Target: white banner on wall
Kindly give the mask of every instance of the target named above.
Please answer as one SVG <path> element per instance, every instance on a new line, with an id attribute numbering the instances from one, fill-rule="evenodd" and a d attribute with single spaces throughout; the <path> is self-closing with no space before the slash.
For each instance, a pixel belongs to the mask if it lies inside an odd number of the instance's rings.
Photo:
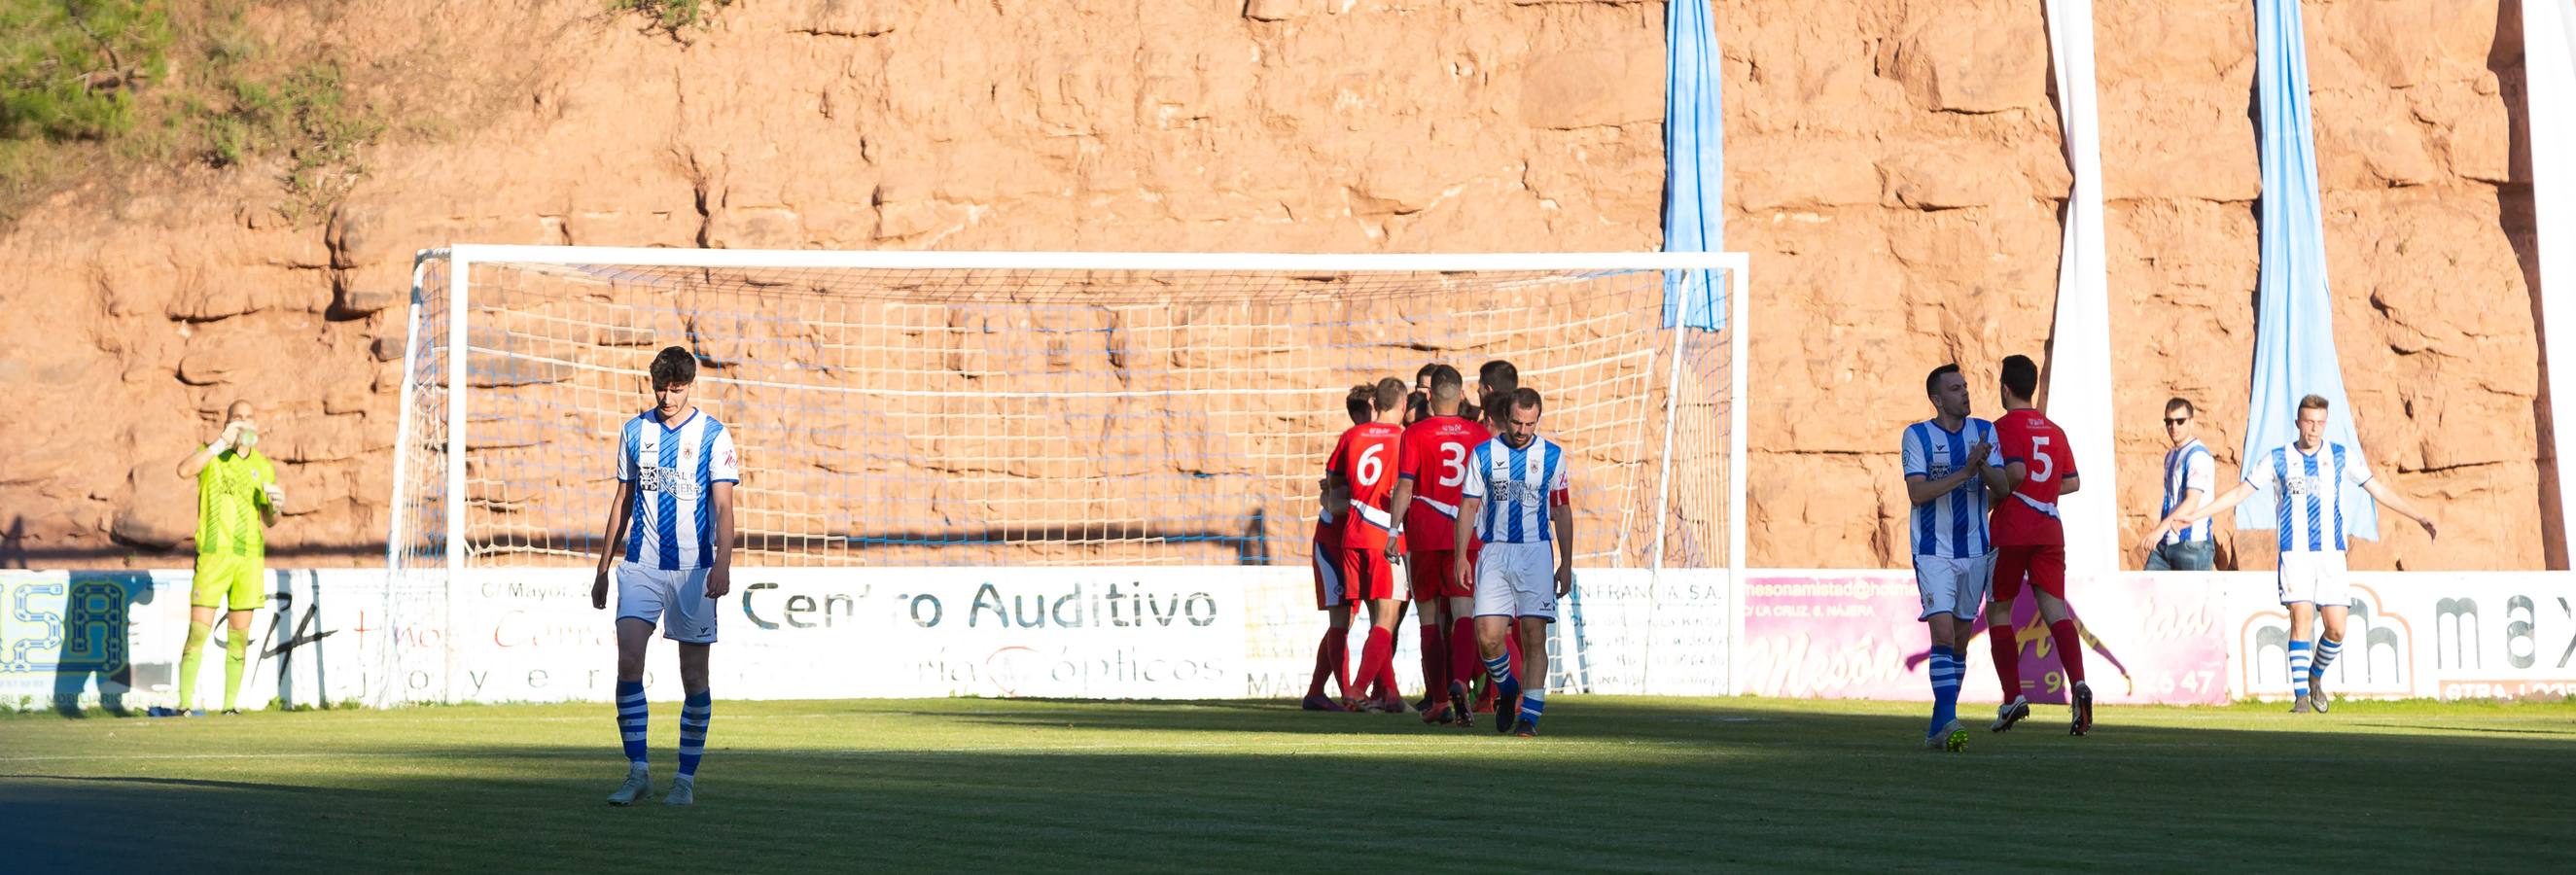
<path id="1" fill-rule="evenodd" d="M 2561 696 L 2576 692 L 2576 576 L 2563 572 L 2362 572 L 2352 575 L 2342 658 L 2328 670 L 2328 689 L 2338 696 L 2462 699 Z M 2288 620 L 2270 573 L 2226 573 L 2230 623 L 2226 627 L 2231 693 L 2240 698 L 2285 699 L 2289 694 L 2286 655 Z"/>
<path id="2" fill-rule="evenodd" d="M 742 569 L 725 604 L 712 684 L 725 696 L 740 698 L 1011 696 L 1102 698 L 1293 698 L 1303 694 L 1325 623 L 1302 568 L 1131 568 L 1123 569 Z M 462 576 L 446 617 L 387 617 L 386 576 L 379 570 L 273 570 L 269 605 L 252 622 L 253 663 L 240 698 L 245 707 L 386 701 L 605 701 L 614 681 L 611 613 L 590 608 L 585 570 L 478 570 Z M 2473 698 L 2561 695 L 2576 690 L 2576 575 L 2563 572 L 2356 572 L 2345 656 L 2331 671 L 2332 689 L 2347 696 Z M 41 708 L 63 702 L 136 708 L 174 703 L 179 649 L 186 633 L 188 573 L 181 571 L 0 571 L 0 707 Z M 1723 571 L 1585 570 L 1550 634 L 1552 688 L 1567 692 L 1716 696 L 1729 692 L 1728 631 L 1738 609 L 1756 610 L 1765 636 L 1778 632 L 1781 595 L 1737 601 Z M 2099 616 L 2103 630 L 2142 626 L 2104 641 L 2121 659 L 2143 665 L 2203 634 L 2222 652 L 2227 697 L 2277 698 L 2285 694 L 2287 622 L 2268 572 L 2123 575 L 2122 598 L 2077 596 L 2078 610 L 2148 612 L 2135 618 Z M 1799 593 L 1888 572 L 1759 571 L 1758 589 Z M 1876 639 L 1848 631 L 1854 617 L 1829 612 L 1791 621 L 1832 626 L 1810 644 L 1869 649 Z M 647 671 L 654 697 L 677 698 L 675 647 L 657 640 Z M 1408 697 L 1422 694 L 1412 619 L 1402 627 L 1396 669 Z M 199 705 L 221 702 L 221 629 L 200 665 Z M 1784 667 L 1774 659 L 1746 680 L 1748 693 Z M 1909 643 L 1917 625 L 1898 618 L 1889 647 Z M 1919 684 L 1847 693 L 1905 697 Z M 2159 701 L 2194 701 L 2185 688 L 2147 697 Z M 1819 650 L 1798 657 L 1800 665 L 1836 657 Z M 1352 632 L 1355 662 L 1365 627 Z M 2184 603 L 2201 592 L 2206 611 Z"/>
<path id="3" fill-rule="evenodd" d="M 977 696 L 1097 698 L 1223 698 L 1243 695 L 1244 591 L 1189 568 L 1048 569 L 742 569 L 734 573 L 734 593 L 721 603 L 719 642 L 710 660 L 710 686 L 725 696 L 748 699 Z M 453 671 L 421 686 L 411 697 L 477 701 L 605 700 L 613 687 L 613 613 L 589 606 L 590 573 L 579 569 L 482 569 L 459 576 L 446 666 L 424 665 L 419 672 Z M 657 698 L 677 698 L 675 646 L 657 637 L 648 666 L 647 691 Z"/>
<path id="4" fill-rule="evenodd" d="M 59 707 L 66 703 L 138 708 L 175 703 L 179 658 L 189 624 L 189 571 L 0 571 L 0 705 L 19 708 Z M 383 585 L 384 574 L 368 570 L 278 570 L 269 572 L 268 605 L 254 614 L 249 633 L 252 646 L 239 700 L 246 709 L 262 708 L 273 699 L 292 707 L 347 702 L 362 698 L 369 682 L 361 655 L 368 632 L 382 629 L 382 617 L 368 614 Z M 225 636 L 230 634 L 219 612 L 199 668 L 198 699 L 204 707 L 221 707 Z M 345 594 L 365 599 L 329 600 Z"/>
<path id="5" fill-rule="evenodd" d="M 722 696 L 749 699 L 978 696 L 1169 699 L 1302 697 L 1326 623 L 1304 568 L 1072 568 L 738 569 L 720 616 L 720 643 L 711 660 L 711 686 Z M 460 574 L 447 597 L 391 598 L 382 570 L 273 570 L 269 604 L 252 622 L 254 661 L 239 699 L 246 708 L 368 702 L 606 701 L 614 685 L 613 613 L 589 606 L 590 573 L 582 569 L 477 569 Z M 0 573 L 0 705 L 44 708 L 59 700 L 134 708 L 175 704 L 178 654 L 187 629 L 187 571 L 55 572 Z M 1725 693 L 1728 610 L 1724 571 L 1587 570 L 1550 635 L 1553 687 L 1571 692 L 1719 695 Z M 647 691 L 658 700 L 678 698 L 676 648 L 658 637 L 647 661 Z M 1395 669 L 1407 698 L 1423 695 L 1414 620 L 1400 626 Z M 218 630 L 200 666 L 198 705 L 220 705 L 222 652 Z M 1351 632 L 1353 669 L 1367 634 L 1364 621 Z"/>

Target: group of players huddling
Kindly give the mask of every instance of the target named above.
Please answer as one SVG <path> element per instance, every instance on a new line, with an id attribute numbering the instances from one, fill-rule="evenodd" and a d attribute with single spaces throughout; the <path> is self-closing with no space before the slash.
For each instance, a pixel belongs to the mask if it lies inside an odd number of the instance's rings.
<path id="1" fill-rule="evenodd" d="M 1392 667 L 1395 631 L 1409 600 L 1420 622 L 1425 722 L 1471 726 L 1484 705 L 1470 699 L 1481 662 L 1497 730 L 1533 738 L 1546 706 L 1548 628 L 1574 584 L 1569 460 L 1560 446 L 1538 435 L 1544 400 L 1499 359 L 1478 369 L 1479 403 L 1467 405 L 1461 372 L 1443 363 L 1423 367 L 1411 394 L 1397 378 L 1353 387 L 1346 401 L 1352 421 L 1326 460 L 1312 554 L 1318 604 L 1330 617 L 1303 706 L 1311 710 L 1408 711 Z M 1934 710 L 1924 744 L 1933 750 L 1961 750 L 1969 736 L 1955 709 L 1981 607 L 2004 700 L 1990 729 L 2004 732 L 2032 713 L 2018 673 L 2019 642 L 2009 615 L 2025 583 L 2033 590 L 2072 687 L 2072 733 L 2083 736 L 2093 724 L 2093 693 L 2085 682 L 2083 643 L 2066 602 L 2065 540 L 2056 502 L 2082 485 L 2064 432 L 2032 406 L 2039 369 L 2019 354 L 2001 362 L 2001 420 L 1973 419 L 1966 381 L 1955 364 L 1933 369 L 1924 386 L 1937 416 L 1904 429 L 1901 453 L 1911 512 L 1909 528 L 1924 621 L 1929 627 Z M 707 655 L 717 636 L 716 600 L 728 594 L 734 534 L 732 499 L 741 468 L 730 429 L 689 403 L 697 361 L 684 347 L 669 347 L 649 367 L 655 405 L 622 425 L 615 464 L 616 480 L 591 597 L 604 610 L 614 583 L 618 652 L 616 715 L 630 772 L 610 802 L 625 806 L 651 797 L 643 674 L 645 651 L 656 628 L 678 645 L 683 693 L 677 773 L 664 802 L 691 805 L 712 711 Z M 2342 485 L 2351 484 L 2434 533 L 2436 525 L 2372 475 L 2356 449 L 2324 440 L 2327 400 L 2311 395 L 2299 402 L 2296 442 L 2260 455 L 2225 496 L 2193 488 L 2148 535 L 2148 544 L 2235 506 L 2257 491 L 2273 492 L 2279 531 L 2281 601 L 2291 613 L 2288 659 L 2298 712 L 2327 710 L 2323 673 L 2339 653 L 2346 613 Z M 1347 674 L 1349 624 L 1354 606 L 1365 606 L 1371 626 L 1356 675 Z M 1339 680 L 1340 700 L 1324 695 L 1326 679 Z M 2312 646 L 2307 635 L 2319 619 L 2324 633 Z"/>
<path id="2" fill-rule="evenodd" d="M 1393 669 L 1395 632 L 1409 601 L 1418 619 L 1425 698 L 1419 708 L 1425 722 L 1473 726 L 1475 712 L 1491 707 L 1497 731 L 1533 738 L 1544 711 L 1548 670 L 1545 640 L 1557 603 L 1573 589 L 1569 462 L 1562 448 L 1538 435 L 1544 402 L 1537 390 L 1520 386 L 1516 366 L 1496 359 L 1478 369 L 1478 403 L 1467 405 L 1462 373 L 1442 363 L 1420 369 L 1412 393 L 1395 377 L 1353 387 L 1345 403 L 1354 424 L 1340 436 L 1325 464 L 1312 556 L 1318 606 L 1329 618 L 1303 705 L 1307 710 L 1408 712 Z M 1371 625 L 1356 674 L 1347 674 L 1349 625 L 1356 606 L 1364 606 Z M 1472 701 L 1480 662 L 1491 704 Z M 1339 682 L 1339 701 L 1324 694 L 1327 679 Z M 1406 570 L 1404 586 L 1395 579 L 1398 564 Z"/>
<path id="3" fill-rule="evenodd" d="M 1376 688 L 1364 705 L 1373 710 L 1406 710 L 1394 684 L 1392 635 L 1404 603 L 1391 569 L 1400 560 L 1410 571 L 1410 591 L 1422 604 L 1426 677 L 1449 694 L 1427 719 L 1472 721 L 1466 683 L 1479 660 L 1493 679 L 1499 727 L 1534 737 L 1545 699 L 1545 635 L 1558 599 L 1572 590 L 1567 458 L 1559 446 L 1537 436 L 1544 403 L 1537 392 L 1519 386 L 1514 366 L 1495 360 L 1479 372 L 1485 424 L 1464 413 L 1462 376 L 1447 365 L 1423 368 L 1416 404 L 1408 411 L 1405 385 L 1392 379 L 1353 389 L 1349 409 L 1355 425 L 1342 435 L 1327 466 L 1315 551 L 1319 599 L 1333 618 L 1306 706 L 1350 710 L 1320 694 L 1324 677 L 1338 674 L 1349 698 L 1345 645 L 1351 605 L 1367 604 L 1373 624 L 1360 675 Z M 628 806 L 654 795 L 647 753 L 646 651 L 656 629 L 677 645 L 683 691 L 677 773 L 662 801 L 671 805 L 693 805 L 696 774 L 713 714 L 707 661 L 719 627 L 716 600 L 728 595 L 734 542 L 733 491 L 742 473 L 731 430 L 689 402 L 698 364 L 687 348 L 661 349 L 648 370 L 654 404 L 621 426 L 615 460 L 616 490 L 610 501 L 590 600 L 604 610 L 615 592 L 617 645 L 616 719 L 629 773 L 608 802 Z"/>
<path id="4" fill-rule="evenodd" d="M 2003 733 L 2031 714 L 2019 672 L 2020 646 L 2010 614 L 2027 581 L 2071 685 L 2071 734 L 2084 736 L 2094 724 L 2093 693 L 2085 681 L 2083 642 L 2066 600 L 2065 536 L 2056 501 L 2082 486 L 2066 434 L 2033 407 L 2039 369 L 2030 358 L 2014 354 L 2001 363 L 2000 396 L 2006 415 L 1992 422 L 1970 416 L 1970 392 L 1957 364 L 1942 365 L 1929 373 L 1924 387 L 1937 415 L 1903 430 L 1901 455 L 1909 502 L 1914 568 L 1931 645 L 1928 665 L 1935 703 L 1924 747 L 1955 752 L 1964 749 L 1970 734 L 1955 709 L 1981 604 L 2003 701 L 1990 730 Z M 2310 394 L 2297 406 L 2297 441 L 2258 456 L 2228 493 L 2208 499 L 2205 485 L 2191 490 L 2147 536 L 2150 548 L 2174 531 L 2226 511 L 2260 490 L 2274 493 L 2280 557 L 2277 577 L 2280 601 L 2291 614 L 2291 640 L 2286 647 L 2296 713 L 2325 712 L 2324 673 L 2339 652 L 2347 613 L 2342 485 L 2351 484 L 2435 534 L 2437 524 L 2371 475 L 2357 450 L 2324 439 L 2328 401 Z M 2322 617 L 2324 634 L 2311 646 L 2310 620 Z M 2166 406 L 2169 417 L 2190 405 L 2178 398 Z"/>

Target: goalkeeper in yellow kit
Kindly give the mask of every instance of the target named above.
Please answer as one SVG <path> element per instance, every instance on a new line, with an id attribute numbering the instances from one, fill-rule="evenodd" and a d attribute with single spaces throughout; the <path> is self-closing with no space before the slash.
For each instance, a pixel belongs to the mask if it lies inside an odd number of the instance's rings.
<path id="1" fill-rule="evenodd" d="M 277 523 L 283 498 L 270 460 L 256 449 L 258 434 L 248 401 L 236 401 L 227 408 L 225 429 L 218 438 L 179 463 L 177 474 L 198 481 L 197 557 L 191 591 L 191 621 L 180 663 L 176 715 L 196 713 L 195 685 L 204 644 L 210 636 L 217 608 L 226 608 L 224 714 L 237 713 L 237 696 L 245 665 L 253 613 L 265 605 L 264 529 Z"/>

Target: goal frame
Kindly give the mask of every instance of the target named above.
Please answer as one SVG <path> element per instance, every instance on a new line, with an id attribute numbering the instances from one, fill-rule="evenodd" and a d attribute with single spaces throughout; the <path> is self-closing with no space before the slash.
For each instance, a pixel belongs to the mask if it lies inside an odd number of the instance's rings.
<path id="1" fill-rule="evenodd" d="M 478 263 L 573 265 L 596 264 L 715 269 L 779 268 L 838 269 L 1082 270 L 1172 272 L 1450 272 L 1628 270 L 1692 270 L 1725 272 L 1729 363 L 1727 571 L 1731 586 L 1746 569 L 1746 435 L 1748 383 L 1749 256 L 1742 252 L 1574 252 L 1544 253 L 1330 254 L 1023 251 L 1007 252 L 708 249 L 481 244 L 457 244 L 416 253 L 403 359 L 406 372 L 395 446 L 407 448 L 418 430 L 411 379 L 423 350 L 422 323 L 426 295 L 446 294 L 446 375 L 455 382 L 468 373 L 471 268 Z M 443 477 L 446 487 L 443 563 L 450 573 L 462 571 L 467 554 L 464 456 L 472 391 L 461 387 L 447 391 Z M 407 453 L 397 451 L 387 535 L 387 565 L 395 567 L 406 530 L 412 523 L 402 491 L 408 482 Z M 1676 393 L 1666 393 L 1666 465 L 1660 475 L 1655 504 L 1657 519 L 1669 518 L 1672 424 L 1680 403 Z M 447 261 L 445 290 L 422 287 L 430 263 Z M 1650 569 L 1663 568 L 1662 529 L 1658 526 Z M 1673 320 L 1678 326 L 1690 322 L 1687 297 Z M 1673 339 L 1676 353 L 1687 334 L 1677 326 Z M 1677 385 L 1680 356 L 1672 362 Z"/>

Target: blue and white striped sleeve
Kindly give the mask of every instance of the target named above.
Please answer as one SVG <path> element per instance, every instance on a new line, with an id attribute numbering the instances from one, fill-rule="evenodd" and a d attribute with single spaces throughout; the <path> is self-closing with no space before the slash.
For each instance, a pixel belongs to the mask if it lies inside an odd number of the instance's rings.
<path id="1" fill-rule="evenodd" d="M 1570 464 L 1566 459 L 1561 447 L 1551 444 L 1549 448 L 1549 460 L 1553 475 L 1545 486 L 1548 502 L 1558 506 L 1566 506 L 1570 504 Z"/>
<path id="2" fill-rule="evenodd" d="M 640 419 L 629 419 L 621 429 L 615 466 L 615 476 L 618 481 L 628 483 L 635 482 L 638 476 L 636 465 L 636 448 Z"/>
<path id="3" fill-rule="evenodd" d="M 2279 468 L 2279 459 L 2276 453 L 2265 453 L 2255 457 L 2251 464 L 2245 465 L 2240 473 L 2242 482 L 2254 486 L 2258 492 L 2270 492 L 2276 490 L 2281 472 Z"/>

